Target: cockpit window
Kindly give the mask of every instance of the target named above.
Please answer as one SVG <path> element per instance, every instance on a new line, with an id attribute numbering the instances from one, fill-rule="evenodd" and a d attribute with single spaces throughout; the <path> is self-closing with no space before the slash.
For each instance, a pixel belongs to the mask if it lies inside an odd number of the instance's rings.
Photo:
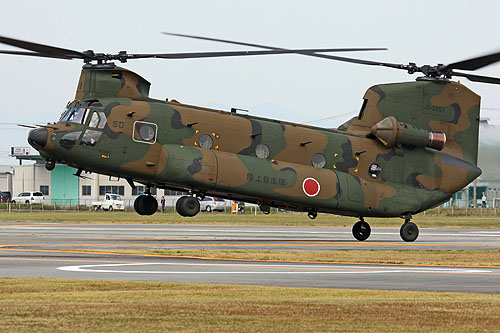
<path id="1" fill-rule="evenodd" d="M 99 123 L 99 119 L 98 112 L 94 112 L 92 115 L 89 125 L 89 127 L 93 128 L 97 128 L 97 126 Z"/>
<path id="2" fill-rule="evenodd" d="M 100 121 L 98 127 L 99 128 L 101 129 L 104 128 L 107 120 L 106 116 L 104 112 L 99 112 L 100 117 Z"/>
<path id="3" fill-rule="evenodd" d="M 87 130 L 84 134 L 81 140 L 80 145 L 90 146 L 94 146 L 96 145 L 98 140 L 100 137 L 102 132 L 93 130 Z"/>
<path id="4" fill-rule="evenodd" d="M 81 124 L 84 118 L 87 111 L 87 109 L 85 108 L 80 108 L 74 107 L 66 110 L 63 114 L 60 120 L 62 122 L 68 122 L 77 123 Z"/>
<path id="5" fill-rule="evenodd" d="M 102 129 L 105 127 L 107 120 L 106 116 L 104 112 L 97 112 L 97 111 L 93 113 L 91 119 L 89 123 L 89 127 L 92 128 L 97 128 Z"/>

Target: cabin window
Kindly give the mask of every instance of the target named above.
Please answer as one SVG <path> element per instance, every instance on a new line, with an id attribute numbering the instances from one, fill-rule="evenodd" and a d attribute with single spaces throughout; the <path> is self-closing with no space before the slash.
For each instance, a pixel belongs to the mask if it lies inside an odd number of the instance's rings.
<path id="1" fill-rule="evenodd" d="M 207 134 L 204 134 L 200 136 L 199 141 L 199 147 L 202 148 L 211 149 L 213 146 L 213 140 L 211 136 Z"/>
<path id="2" fill-rule="evenodd" d="M 255 153 L 258 158 L 266 159 L 268 158 L 270 154 L 270 150 L 268 146 L 264 144 L 261 143 L 257 145 L 255 149 Z"/>
<path id="3" fill-rule="evenodd" d="M 372 163 L 369 167 L 369 174 L 371 178 L 375 179 L 379 177 L 382 171 L 381 167 L 376 163 Z"/>
<path id="4" fill-rule="evenodd" d="M 81 145 L 91 146 L 95 146 L 97 142 L 100 137 L 102 132 L 93 130 L 87 130 L 83 136 L 81 141 L 80 144 Z"/>
<path id="5" fill-rule="evenodd" d="M 137 120 L 134 124 L 133 135 L 133 140 L 139 142 L 147 143 L 149 144 L 153 144 L 156 142 L 157 130 L 157 125 L 153 123 L 138 121 Z"/>
<path id="6" fill-rule="evenodd" d="M 324 168 L 324 167 L 326 164 L 326 160 L 325 156 L 321 153 L 317 153 L 315 154 L 314 154 L 311 161 L 313 166 L 317 168 Z"/>

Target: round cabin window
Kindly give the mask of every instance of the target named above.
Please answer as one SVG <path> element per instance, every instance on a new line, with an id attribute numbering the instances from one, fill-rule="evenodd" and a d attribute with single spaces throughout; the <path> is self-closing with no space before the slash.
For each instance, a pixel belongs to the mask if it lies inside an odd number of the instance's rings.
<path id="1" fill-rule="evenodd" d="M 204 134 L 200 136 L 199 141 L 199 147 L 202 148 L 211 149 L 213 145 L 213 140 L 211 136 L 207 134 Z"/>
<path id="2" fill-rule="evenodd" d="M 139 129 L 139 133 L 141 137 L 144 141 L 150 141 L 154 139 L 155 134 L 155 130 L 152 125 L 146 124 L 142 124 Z"/>
<path id="3" fill-rule="evenodd" d="M 324 155 L 320 153 L 317 153 L 313 155 L 312 160 L 312 165 L 317 168 L 323 168 L 326 164 L 326 159 Z"/>
<path id="4" fill-rule="evenodd" d="M 258 158 L 266 159 L 268 158 L 270 154 L 270 150 L 268 146 L 264 144 L 260 143 L 262 144 L 258 144 L 255 149 L 255 153 Z"/>
<path id="5" fill-rule="evenodd" d="M 369 167 L 369 173 L 370 177 L 375 179 L 379 177 L 382 171 L 381 167 L 377 164 L 376 163 L 372 163 Z"/>

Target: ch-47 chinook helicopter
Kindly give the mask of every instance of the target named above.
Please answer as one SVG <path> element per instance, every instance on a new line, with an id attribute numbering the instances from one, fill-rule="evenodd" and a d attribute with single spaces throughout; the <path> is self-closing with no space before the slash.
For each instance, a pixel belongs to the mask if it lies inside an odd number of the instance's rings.
<path id="1" fill-rule="evenodd" d="M 0 51 L 4 54 L 71 59 L 82 59 L 84 63 L 74 101 L 69 103 L 58 121 L 30 130 L 28 141 L 46 160 L 47 169 L 53 169 L 56 162 L 77 168 L 77 177 L 84 171 L 125 178 L 133 188 L 135 182 L 146 184 L 146 193 L 135 200 L 134 208 L 140 215 L 151 215 L 157 211 L 157 201 L 150 193 L 150 187 L 178 190 L 190 193 L 177 201 L 176 210 L 181 216 L 195 216 L 199 211 L 198 197 L 210 195 L 236 200 L 257 203 L 264 213 L 269 213 L 271 206 L 306 212 L 314 219 L 318 212 L 352 216 L 360 219 L 352 228 L 353 237 L 361 241 L 369 237 L 371 229 L 364 217 L 401 217 L 405 220 L 399 232 L 404 241 L 414 241 L 418 236 L 418 227 L 410 220 L 413 215 L 442 203 L 481 174 L 477 164 L 480 97 L 462 84 L 449 80 L 454 76 L 461 76 L 477 82 L 500 84 L 500 79 L 459 72 L 455 70 L 475 70 L 500 60 L 500 52 L 447 65 L 423 66 L 386 63 L 323 54 L 334 51 L 375 50 L 371 49 L 305 49 L 295 50 L 195 36 L 172 34 L 179 36 L 256 47 L 264 50 L 165 54 L 105 54 L 88 51 L 82 52 L 2 37 L 0 42 L 30 51 Z M 157 100 L 149 97 L 150 83 L 139 75 L 111 62 L 143 58 L 175 59 L 280 54 L 291 53 L 353 63 L 402 69 L 411 74 L 417 72 L 425 74 L 413 82 L 374 85 L 366 91 L 359 115 L 334 130 L 256 117 L 248 115 L 183 104 L 176 101 Z"/>

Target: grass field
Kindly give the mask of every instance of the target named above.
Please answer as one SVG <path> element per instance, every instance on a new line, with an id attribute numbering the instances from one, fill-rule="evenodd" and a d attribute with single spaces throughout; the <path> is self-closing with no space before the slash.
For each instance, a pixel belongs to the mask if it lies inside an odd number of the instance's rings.
<path id="1" fill-rule="evenodd" d="M 0 221 L 9 222 L 48 222 L 71 223 L 136 223 L 189 224 L 238 225 L 263 225 L 286 226 L 334 226 L 351 227 L 357 220 L 357 218 L 323 214 L 319 214 L 317 219 L 313 220 L 309 219 L 305 213 L 283 213 L 266 215 L 260 214 L 255 215 L 249 214 L 243 214 L 235 215 L 227 213 L 201 213 L 192 218 L 184 218 L 175 213 L 158 213 L 151 216 L 141 216 L 133 212 L 115 212 L 61 211 L 8 212 L 3 209 L 0 213 Z M 487 228 L 500 229 L 500 217 L 492 216 L 463 216 L 429 215 L 418 214 L 413 220 L 419 227 L 446 228 Z M 399 218 L 366 218 L 372 227 L 400 227 L 403 221 Z"/>
<path id="2" fill-rule="evenodd" d="M 247 286 L 138 282 L 60 280 L 50 279 L 15 279 L 5 278 L 0 280 L 0 319 L 2 332 L 49 332 L 60 331 L 83 332 L 127 332 L 132 331 L 155 332 L 159 331 L 214 332 L 310 332 L 327 331 L 350 332 L 497 332 L 500 324 L 500 297 L 493 295 L 450 293 L 383 291 L 368 291 Z"/>

